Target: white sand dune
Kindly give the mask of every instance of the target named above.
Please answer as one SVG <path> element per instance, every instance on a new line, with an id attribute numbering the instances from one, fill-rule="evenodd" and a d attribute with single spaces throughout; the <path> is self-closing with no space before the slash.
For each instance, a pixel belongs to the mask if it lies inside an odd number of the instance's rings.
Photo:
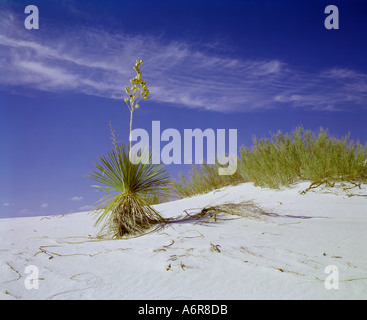
<path id="1" fill-rule="evenodd" d="M 337 188 L 312 190 L 301 196 L 300 191 L 308 187 L 309 183 L 300 183 L 291 188 L 277 191 L 255 187 L 249 182 L 199 196 L 158 205 L 156 209 L 165 217 L 177 217 L 184 214 L 184 210 L 231 202 L 251 201 L 274 215 L 264 215 L 245 217 L 226 215 L 221 218 L 233 219 L 207 223 L 195 221 L 177 221 L 145 236 L 124 240 L 96 240 L 95 236 L 98 230 L 94 228 L 94 217 L 86 212 L 55 216 L 4 219 L 0 219 L 0 299 L 367 299 L 367 197 L 359 196 L 348 197 L 347 192 Z M 339 289 L 325 289 L 325 279 L 330 275 L 324 271 L 329 264 L 337 267 L 339 278 Z M 25 283 L 31 274 L 24 272 L 29 264 L 38 267 L 38 289 L 26 289 Z M 367 185 L 360 189 L 356 188 L 350 191 L 367 195 Z"/>

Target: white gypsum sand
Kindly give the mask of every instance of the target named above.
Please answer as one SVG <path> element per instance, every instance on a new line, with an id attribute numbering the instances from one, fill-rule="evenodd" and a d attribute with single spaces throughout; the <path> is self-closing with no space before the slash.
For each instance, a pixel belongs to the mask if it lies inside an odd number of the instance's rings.
<path id="1" fill-rule="evenodd" d="M 300 192 L 308 187 L 310 183 L 299 183 L 291 188 L 277 190 L 255 187 L 250 182 L 239 185 L 228 187 L 202 195 L 154 206 L 165 217 L 182 217 L 186 212 L 194 214 L 204 207 L 228 203 L 251 201 L 271 215 L 263 215 L 253 210 L 246 218 L 225 214 L 209 221 L 184 219 L 172 222 L 161 229 L 140 237 L 118 240 L 97 240 L 95 236 L 98 230 L 94 228 L 94 217 L 86 212 L 66 215 L 22 218 L 0 219 L 0 299 L 367 299 L 367 196 L 367 185 L 346 191 L 339 187 L 312 189 L 302 196 Z M 336 266 L 339 274 L 339 289 L 326 289 L 325 280 L 330 274 L 324 272 L 328 265 Z M 38 270 L 38 289 L 27 289 L 25 285 L 32 273 L 25 272 L 28 265 L 36 266 Z M 349 196 L 352 192 L 361 195 Z"/>

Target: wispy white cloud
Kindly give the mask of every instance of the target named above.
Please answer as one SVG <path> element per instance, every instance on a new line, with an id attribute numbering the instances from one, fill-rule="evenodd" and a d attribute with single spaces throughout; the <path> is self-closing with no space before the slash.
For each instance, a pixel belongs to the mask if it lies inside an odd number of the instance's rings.
<path id="1" fill-rule="evenodd" d="M 70 198 L 72 199 L 70 200 L 75 201 L 80 201 L 84 199 L 83 196 L 74 196 Z"/>
<path id="2" fill-rule="evenodd" d="M 48 203 L 43 203 L 41 206 L 41 208 L 47 208 L 48 207 Z"/>
<path id="3" fill-rule="evenodd" d="M 326 78 L 333 79 L 352 79 L 356 80 L 357 79 L 362 80 L 366 80 L 367 76 L 367 75 L 362 74 L 352 70 L 345 68 L 332 68 L 322 73 L 321 75 Z"/>
<path id="4" fill-rule="evenodd" d="M 19 214 L 29 214 L 29 210 L 25 208 L 21 210 L 20 209 Z"/>
<path id="5" fill-rule="evenodd" d="M 7 202 L 5 202 L 1 205 L 4 207 L 8 207 L 11 206 L 11 203 Z"/>
<path id="6" fill-rule="evenodd" d="M 317 72 L 306 72 L 277 59 L 266 59 L 258 60 L 219 55 L 198 49 L 185 42 L 166 42 L 150 36 L 108 33 L 100 29 L 91 29 L 81 28 L 77 30 L 65 28 L 62 33 L 58 32 L 52 33 L 55 29 L 49 26 L 50 33 L 26 32 L 13 26 L 17 21 L 17 17 L 9 12 L 1 12 L 0 17 L 0 67 L 2 75 L 0 82 L 7 85 L 23 86 L 45 91 L 58 92 L 70 91 L 115 99 L 122 99 L 123 90 L 134 73 L 131 67 L 138 58 L 144 60 L 143 75 L 147 81 L 151 92 L 150 99 L 157 102 L 193 108 L 230 112 L 275 108 L 281 105 L 287 105 L 291 107 L 318 110 L 339 110 L 344 107 L 367 106 L 367 75 L 347 68 L 334 68 Z"/>
<path id="7" fill-rule="evenodd" d="M 85 211 L 89 211 L 93 209 L 95 207 L 91 205 L 86 205 L 78 208 L 80 209 L 79 210 Z"/>

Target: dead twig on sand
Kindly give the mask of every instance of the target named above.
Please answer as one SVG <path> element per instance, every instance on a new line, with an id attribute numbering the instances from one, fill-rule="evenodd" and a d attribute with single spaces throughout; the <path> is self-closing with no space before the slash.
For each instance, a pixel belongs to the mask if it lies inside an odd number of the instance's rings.
<path id="1" fill-rule="evenodd" d="M 210 243 L 211 247 L 211 251 L 212 251 L 220 253 L 222 251 L 219 249 L 220 245 L 215 245 L 212 243 Z"/>
<path id="2" fill-rule="evenodd" d="M 349 180 L 344 180 L 340 178 L 341 179 L 334 179 L 331 181 L 328 179 L 324 179 L 317 181 L 311 183 L 309 187 L 299 193 L 302 195 L 306 194 L 309 190 L 315 189 L 323 185 L 325 185 L 325 187 L 329 187 L 331 188 L 340 186 L 345 193 L 346 191 L 346 196 L 350 197 L 355 196 L 367 197 L 367 195 L 364 194 L 348 193 L 350 189 L 356 189 L 354 188 L 362 189 L 362 182 L 360 182 Z M 352 185 L 353 186 L 347 186 L 346 183 L 348 183 Z"/>
<path id="3" fill-rule="evenodd" d="M 16 281 L 20 279 L 21 279 L 22 276 L 19 271 L 15 269 L 12 265 L 9 264 L 11 263 L 5 262 L 8 267 L 18 275 L 18 278 L 16 279 L 9 280 L 2 283 L 6 283 Z"/>
<path id="4" fill-rule="evenodd" d="M 167 251 L 165 250 L 174 244 L 174 240 L 170 240 L 172 241 L 170 244 L 162 246 L 162 248 L 156 249 L 155 248 L 154 252 L 165 251 Z"/>
<path id="5" fill-rule="evenodd" d="M 258 218 L 263 215 L 272 215 L 274 214 L 265 211 L 254 203 L 250 201 L 245 201 L 238 203 L 225 203 L 220 205 L 210 206 L 205 207 L 200 209 L 188 209 L 183 212 L 187 215 L 179 220 L 173 220 L 173 222 L 195 220 L 208 222 L 212 219 L 215 222 L 220 221 L 233 220 L 237 218 L 223 218 L 219 215 L 228 214 L 234 216 L 250 218 Z M 189 214 L 187 210 L 201 210 L 193 214 Z"/>

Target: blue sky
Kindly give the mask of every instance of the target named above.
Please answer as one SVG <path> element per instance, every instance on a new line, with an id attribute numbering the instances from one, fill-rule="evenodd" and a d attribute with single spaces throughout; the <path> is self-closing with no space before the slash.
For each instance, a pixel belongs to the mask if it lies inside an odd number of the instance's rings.
<path id="1" fill-rule="evenodd" d="M 367 143 L 367 43 L 367 2 L 354 0 L 336 1 L 254 1 L 69 1 L 53 0 L 31 2 L 39 8 L 40 26 L 39 30 L 27 30 L 24 26 L 24 10 L 29 1 L 0 1 L 0 218 L 76 212 L 90 209 L 101 196 L 91 187 L 93 183 L 84 176 L 93 169 L 92 162 L 112 147 L 109 126 L 110 120 L 120 139 L 126 143 L 128 138 L 129 112 L 123 101 L 125 87 L 135 74 L 132 68 L 137 58 L 145 61 L 141 69 L 150 90 L 150 97 L 134 115 L 134 128 L 145 128 L 149 133 L 152 120 L 161 120 L 161 128 L 190 129 L 238 129 L 238 145 L 251 146 L 252 135 L 263 136 L 278 130 L 289 131 L 300 125 L 314 130 L 321 126 L 327 128 L 336 136 L 343 136 L 349 132 L 352 138 Z M 340 27 L 337 31 L 324 28 L 325 7 L 330 4 L 338 5 Z M 174 178 L 180 170 L 186 171 L 189 167 L 175 165 L 168 168 Z"/>

